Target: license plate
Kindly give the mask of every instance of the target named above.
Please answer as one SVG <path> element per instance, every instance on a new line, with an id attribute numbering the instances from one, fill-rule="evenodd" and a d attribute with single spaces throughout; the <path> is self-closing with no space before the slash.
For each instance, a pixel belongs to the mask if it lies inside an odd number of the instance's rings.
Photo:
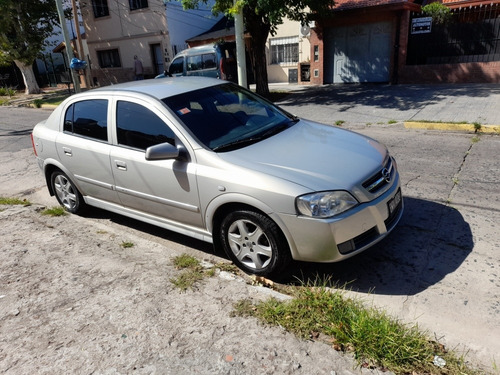
<path id="1" fill-rule="evenodd" d="M 389 216 L 393 216 L 392 215 L 397 209 L 402 199 L 401 190 L 398 190 L 394 197 L 389 200 L 388 202 Z"/>

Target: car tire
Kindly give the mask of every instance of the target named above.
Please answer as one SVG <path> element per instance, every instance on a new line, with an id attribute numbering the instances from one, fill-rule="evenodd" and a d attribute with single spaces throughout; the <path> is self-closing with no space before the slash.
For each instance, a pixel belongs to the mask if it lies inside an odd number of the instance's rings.
<path id="1" fill-rule="evenodd" d="M 291 262 L 291 257 L 289 247 L 285 237 L 277 224 L 268 217 L 255 211 L 245 210 L 231 212 L 225 216 L 220 225 L 220 242 L 224 250 L 228 256 L 239 268 L 248 273 L 260 276 L 280 278 L 286 274 L 285 270 Z"/>
<path id="2" fill-rule="evenodd" d="M 86 204 L 81 194 L 73 183 L 64 172 L 57 170 L 52 173 L 50 178 L 51 184 L 52 189 L 58 201 L 65 209 L 65 210 L 74 214 L 82 213 L 86 207 Z"/>

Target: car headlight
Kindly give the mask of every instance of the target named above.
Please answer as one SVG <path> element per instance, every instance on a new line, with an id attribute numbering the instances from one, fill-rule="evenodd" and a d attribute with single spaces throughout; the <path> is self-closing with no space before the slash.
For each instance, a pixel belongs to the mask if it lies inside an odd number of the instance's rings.
<path id="1" fill-rule="evenodd" d="M 326 218 L 334 216 L 346 211 L 358 205 L 357 200 L 352 195 L 345 191 L 328 191 L 326 192 L 318 192 L 305 195 L 296 198 L 296 205 L 299 212 L 301 215 L 317 218 Z"/>

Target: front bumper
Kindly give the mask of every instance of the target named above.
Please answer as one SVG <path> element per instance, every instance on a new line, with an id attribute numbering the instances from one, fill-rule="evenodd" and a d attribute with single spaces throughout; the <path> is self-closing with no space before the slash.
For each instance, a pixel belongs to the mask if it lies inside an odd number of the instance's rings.
<path id="1" fill-rule="evenodd" d="M 336 262 L 348 258 L 361 252 L 372 246 L 387 236 L 397 224 L 402 216 L 404 206 L 401 191 L 399 175 L 396 174 L 397 178 L 390 189 L 373 201 L 363 203 L 341 215 L 327 219 L 316 219 L 303 216 L 279 215 L 286 228 L 293 258 L 300 261 L 323 262 Z"/>

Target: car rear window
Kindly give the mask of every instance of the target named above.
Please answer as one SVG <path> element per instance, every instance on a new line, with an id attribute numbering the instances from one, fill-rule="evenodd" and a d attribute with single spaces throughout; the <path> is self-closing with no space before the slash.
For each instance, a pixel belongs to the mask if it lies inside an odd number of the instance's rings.
<path id="1" fill-rule="evenodd" d="M 98 140 L 107 141 L 107 124 L 108 100 L 102 99 L 93 99 L 89 100 L 82 100 L 71 105 L 66 111 L 64 123 L 64 131 L 75 134 Z"/>

